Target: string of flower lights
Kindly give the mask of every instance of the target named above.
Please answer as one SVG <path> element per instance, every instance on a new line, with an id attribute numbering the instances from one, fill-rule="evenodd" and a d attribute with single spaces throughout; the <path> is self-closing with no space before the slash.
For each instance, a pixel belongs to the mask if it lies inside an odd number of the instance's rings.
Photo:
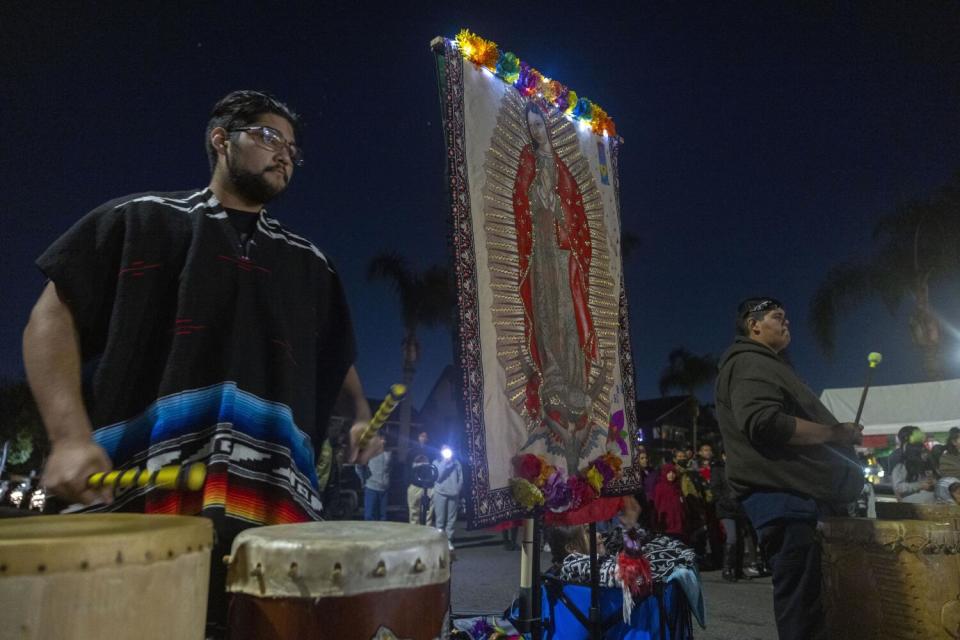
<path id="1" fill-rule="evenodd" d="M 510 52 L 501 52 L 497 44 L 481 37 L 463 28 L 453 41 L 457 48 L 465 59 L 478 66 L 484 68 L 514 87 L 524 96 L 536 96 L 575 120 L 591 128 L 594 133 L 605 136 L 616 136 L 616 129 L 614 122 L 602 107 L 585 97 L 579 96 L 576 92 L 557 81 L 546 77 L 537 70 Z"/>

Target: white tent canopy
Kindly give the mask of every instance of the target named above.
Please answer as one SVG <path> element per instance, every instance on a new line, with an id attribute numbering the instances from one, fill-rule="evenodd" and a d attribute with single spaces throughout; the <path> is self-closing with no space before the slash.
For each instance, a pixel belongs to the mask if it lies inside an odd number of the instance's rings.
<path id="1" fill-rule="evenodd" d="M 960 379 L 933 382 L 870 387 L 861 420 L 865 435 L 885 435 L 896 434 L 902 426 L 916 425 L 928 433 L 944 432 L 955 426 L 960 427 Z M 862 387 L 850 388 L 825 389 L 819 398 L 840 422 L 854 421 L 862 392 Z"/>

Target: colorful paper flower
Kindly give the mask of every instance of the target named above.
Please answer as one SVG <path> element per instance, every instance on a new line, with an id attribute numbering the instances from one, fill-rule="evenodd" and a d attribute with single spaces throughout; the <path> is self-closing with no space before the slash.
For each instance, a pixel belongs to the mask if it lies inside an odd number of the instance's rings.
<path id="1" fill-rule="evenodd" d="M 535 485 L 542 488 L 550 476 L 555 473 L 556 469 L 555 467 L 547 463 L 545 460 L 541 459 L 541 467 L 540 472 L 535 480 L 533 481 Z"/>
<path id="2" fill-rule="evenodd" d="M 598 494 L 601 490 L 604 482 L 604 476 L 597 468 L 596 463 L 595 465 L 590 466 L 586 474 L 586 480 Z"/>
<path id="3" fill-rule="evenodd" d="M 505 81 L 512 84 L 518 79 L 520 70 L 520 61 L 516 55 L 510 52 L 503 52 L 500 56 L 497 62 L 495 70 L 496 75 Z"/>
<path id="4" fill-rule="evenodd" d="M 567 486 L 571 496 L 570 509 L 575 510 L 591 502 L 597 497 L 597 493 L 592 487 L 588 481 L 579 476 L 570 476 L 567 480 Z"/>
<path id="5" fill-rule="evenodd" d="M 556 102 L 558 94 L 562 86 L 560 83 L 554 80 L 549 80 L 543 77 L 539 90 L 546 102 L 551 105 L 556 106 Z"/>
<path id="6" fill-rule="evenodd" d="M 535 485 L 528 481 L 521 478 L 514 478 L 510 480 L 511 492 L 515 500 L 527 509 L 531 509 L 541 506 L 545 503 L 544 495 Z"/>
<path id="7" fill-rule="evenodd" d="M 566 99 L 567 99 L 567 105 L 563 112 L 571 116 L 578 103 L 578 95 L 574 90 L 570 89 L 568 92 Z"/>
<path id="8" fill-rule="evenodd" d="M 547 480 L 543 487 L 546 507 L 554 511 L 561 511 L 568 507 L 571 499 L 571 492 L 562 474 L 559 470 L 555 470 Z"/>
<path id="9" fill-rule="evenodd" d="M 609 118 L 605 110 L 595 103 L 591 103 L 591 126 L 593 131 L 601 136 L 608 127 Z"/>
<path id="10" fill-rule="evenodd" d="M 604 461 L 613 471 L 615 475 L 619 473 L 621 469 L 623 461 L 620 457 L 608 452 L 603 455 L 600 459 Z"/>
<path id="11" fill-rule="evenodd" d="M 599 492 L 601 488 L 614 479 L 616 475 L 615 471 L 611 467 L 604 458 L 601 457 L 595 460 L 588 471 L 588 472 L 594 470 L 598 473 L 601 479 L 600 487 L 595 485 L 595 489 Z"/>
<path id="12" fill-rule="evenodd" d="M 466 59 L 473 63 L 487 68 L 491 70 L 495 69 L 499 56 L 498 46 L 493 42 L 480 37 L 466 29 L 462 29 L 458 34 L 455 40 L 463 55 Z"/>
<path id="13" fill-rule="evenodd" d="M 534 484 L 540 475 L 543 464 L 543 460 L 538 456 L 531 454 L 526 454 L 517 456 L 513 459 L 514 475 Z"/>
<path id="14" fill-rule="evenodd" d="M 568 106 L 568 101 L 569 89 L 555 80 L 550 82 L 553 86 L 553 91 L 555 95 L 553 102 L 557 109 L 564 113 Z"/>
<path id="15" fill-rule="evenodd" d="M 592 108 L 590 100 L 584 97 L 578 98 L 578 100 L 572 112 L 572 116 L 576 119 L 583 120 L 589 120 Z"/>
<path id="16" fill-rule="evenodd" d="M 526 63 L 521 61 L 518 77 L 514 84 L 523 96 L 530 96 L 536 93 L 542 80 L 542 75 L 535 69 Z"/>

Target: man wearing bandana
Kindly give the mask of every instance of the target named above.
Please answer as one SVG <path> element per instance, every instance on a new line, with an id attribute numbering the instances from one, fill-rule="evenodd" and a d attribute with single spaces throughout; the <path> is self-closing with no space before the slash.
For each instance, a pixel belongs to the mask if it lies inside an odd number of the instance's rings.
<path id="1" fill-rule="evenodd" d="M 815 534 L 819 516 L 846 515 L 846 504 L 856 499 L 863 488 L 863 475 L 852 445 L 861 442 L 862 425 L 838 422 L 781 355 L 791 339 L 786 311 L 780 302 L 770 297 L 754 297 L 739 303 L 736 320 L 737 338 L 722 357 L 716 385 L 716 407 L 727 456 L 727 479 L 758 533 L 762 550 L 767 554 L 773 568 L 774 606 L 780 640 L 809 640 L 825 638 L 821 597 L 821 553 Z"/>

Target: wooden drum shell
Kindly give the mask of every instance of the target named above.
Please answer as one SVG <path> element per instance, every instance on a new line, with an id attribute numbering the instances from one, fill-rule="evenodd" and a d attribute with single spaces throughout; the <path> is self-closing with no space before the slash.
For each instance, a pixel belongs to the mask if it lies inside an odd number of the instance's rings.
<path id="1" fill-rule="evenodd" d="M 211 549 L 213 538 L 211 521 L 202 518 L 125 514 L 82 514 L 66 516 L 52 515 L 0 521 L 0 640 L 51 640 L 100 637 L 109 638 L 135 637 L 139 640 L 168 640 L 173 637 L 200 640 L 204 638 Z"/>

